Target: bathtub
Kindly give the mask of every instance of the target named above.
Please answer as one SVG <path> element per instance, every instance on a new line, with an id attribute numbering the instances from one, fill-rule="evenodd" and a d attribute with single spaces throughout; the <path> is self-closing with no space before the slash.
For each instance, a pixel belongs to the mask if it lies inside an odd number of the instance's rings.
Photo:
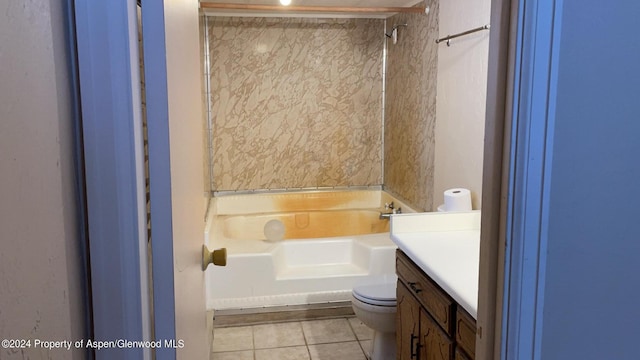
<path id="1" fill-rule="evenodd" d="M 389 220 L 379 220 L 379 214 L 384 211 L 384 204 L 393 202 L 396 208 L 402 207 L 403 212 L 414 212 L 408 206 L 384 191 L 378 190 L 361 190 L 321 191 L 317 191 L 226 195 L 213 197 L 205 232 L 205 242 L 210 249 L 227 247 L 228 258 L 226 267 L 210 266 L 205 273 L 208 309 L 241 309 L 277 306 L 349 301 L 353 284 L 360 279 L 374 275 L 395 276 L 395 246 L 389 238 Z M 267 241 L 264 232 L 264 225 L 275 218 L 285 225 L 285 235 L 283 240 L 275 242 Z"/>

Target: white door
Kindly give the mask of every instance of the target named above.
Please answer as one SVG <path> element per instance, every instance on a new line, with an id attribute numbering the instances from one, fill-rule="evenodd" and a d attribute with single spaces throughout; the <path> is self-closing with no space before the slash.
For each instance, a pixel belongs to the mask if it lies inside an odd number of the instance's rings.
<path id="1" fill-rule="evenodd" d="M 156 351 L 156 359 L 207 359 L 209 355 L 205 302 L 204 273 L 201 269 L 201 256 L 204 234 L 204 213 L 203 154 L 202 143 L 203 129 L 202 122 L 198 9 L 198 0 L 176 0 L 172 1 L 144 1 L 142 5 L 142 22 L 149 146 L 150 192 L 153 265 L 154 330 L 156 339 L 176 339 L 176 349 L 164 347 Z"/>

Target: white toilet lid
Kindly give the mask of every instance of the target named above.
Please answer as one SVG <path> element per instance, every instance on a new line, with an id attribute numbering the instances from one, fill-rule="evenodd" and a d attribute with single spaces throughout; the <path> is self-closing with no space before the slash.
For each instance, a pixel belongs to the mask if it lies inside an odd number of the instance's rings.
<path id="1" fill-rule="evenodd" d="M 381 306 L 396 306 L 396 282 L 385 281 L 376 283 L 369 282 L 359 285 L 355 285 L 353 289 L 353 296 L 364 303 Z"/>

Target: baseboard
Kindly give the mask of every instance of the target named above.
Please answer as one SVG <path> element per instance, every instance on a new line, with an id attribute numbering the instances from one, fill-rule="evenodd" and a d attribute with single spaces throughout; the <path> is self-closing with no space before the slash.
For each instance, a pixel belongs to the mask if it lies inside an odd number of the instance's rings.
<path id="1" fill-rule="evenodd" d="M 335 303 L 282 306 L 241 309 L 216 310 L 213 322 L 213 326 L 217 328 L 233 326 L 254 325 L 275 322 L 298 321 L 333 318 L 349 316 L 355 316 L 350 302 L 337 302 Z"/>

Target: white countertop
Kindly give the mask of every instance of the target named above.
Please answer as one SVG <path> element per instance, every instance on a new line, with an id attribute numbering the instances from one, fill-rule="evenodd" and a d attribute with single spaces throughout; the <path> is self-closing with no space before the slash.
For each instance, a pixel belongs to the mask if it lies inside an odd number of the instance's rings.
<path id="1" fill-rule="evenodd" d="M 480 210 L 462 213 L 420 213 L 396 215 L 392 216 L 391 225 L 391 238 L 397 246 L 475 319 L 477 315 L 478 279 L 479 271 L 480 219 Z"/>

